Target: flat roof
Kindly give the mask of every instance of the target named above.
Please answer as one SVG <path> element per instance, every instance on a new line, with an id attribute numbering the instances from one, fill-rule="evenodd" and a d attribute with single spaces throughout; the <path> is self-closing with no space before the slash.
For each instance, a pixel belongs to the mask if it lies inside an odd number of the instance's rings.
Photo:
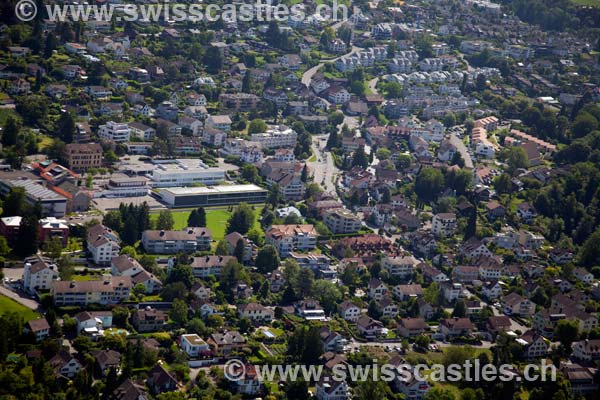
<path id="1" fill-rule="evenodd" d="M 266 191 L 265 189 L 253 184 L 244 184 L 240 185 L 224 185 L 204 187 L 174 187 L 161 189 L 161 193 L 163 191 L 169 192 L 176 196 L 181 195 L 190 195 L 213 194 L 219 194 L 234 193 L 245 192 Z"/>

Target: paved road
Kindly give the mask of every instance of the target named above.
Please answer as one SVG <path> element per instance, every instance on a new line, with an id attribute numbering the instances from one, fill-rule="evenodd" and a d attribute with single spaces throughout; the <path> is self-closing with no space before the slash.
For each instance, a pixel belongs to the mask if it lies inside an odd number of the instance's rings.
<path id="1" fill-rule="evenodd" d="M 338 198 L 334 181 L 336 180 L 339 172 L 335 165 L 333 158 L 330 152 L 325 150 L 326 142 L 328 135 L 313 135 L 312 150 L 317 159 L 312 162 L 308 161 L 308 166 L 314 177 L 314 182 L 322 186 L 325 191 L 331 193 L 336 198 Z"/>
<path id="2" fill-rule="evenodd" d="M 312 78 L 325 63 L 332 63 L 343 57 L 349 56 L 354 53 L 363 49 L 356 46 L 352 46 L 352 50 L 345 54 L 339 56 L 335 58 L 326 60 L 321 60 L 320 63 L 304 72 L 302 76 L 301 82 L 308 87 Z"/>
<path id="3" fill-rule="evenodd" d="M 465 145 L 462 141 L 456 134 L 452 133 L 449 139 L 452 144 L 456 147 L 458 151 L 461 155 L 465 163 L 465 168 L 473 169 L 473 163 L 470 155 Z"/>

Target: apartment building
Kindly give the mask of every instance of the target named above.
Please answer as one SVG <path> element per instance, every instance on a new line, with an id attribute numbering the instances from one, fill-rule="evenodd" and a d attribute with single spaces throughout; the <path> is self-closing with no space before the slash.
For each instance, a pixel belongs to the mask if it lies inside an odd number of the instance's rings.
<path id="1" fill-rule="evenodd" d="M 225 108 L 241 112 L 249 111 L 256 108 L 259 101 L 259 97 L 253 94 L 245 93 L 222 93 L 219 97 L 219 103 Z"/>
<path id="2" fill-rule="evenodd" d="M 87 249 L 91 256 L 91 258 L 95 264 L 105 265 L 110 263 L 113 258 L 118 256 L 120 251 L 119 238 L 117 234 L 109 228 L 99 224 L 97 224 L 88 228 L 87 237 Z"/>
<path id="3" fill-rule="evenodd" d="M 452 236 L 456 232 L 457 224 L 456 213 L 440 213 L 435 215 L 432 219 L 432 233 L 438 237 L 448 237 Z"/>
<path id="4" fill-rule="evenodd" d="M 316 247 L 317 237 L 317 232 L 312 224 L 299 224 L 297 225 L 273 225 L 266 231 L 266 243 L 274 246 L 278 251 L 280 256 L 287 257 L 293 250 L 306 251 L 312 250 Z"/>
<path id="5" fill-rule="evenodd" d="M 354 233 L 361 229 L 362 223 L 360 219 L 356 215 L 345 209 L 335 209 L 326 212 L 323 218 L 325 225 L 335 234 L 339 234 Z"/>
<path id="6" fill-rule="evenodd" d="M 157 254 L 175 254 L 181 252 L 188 253 L 192 253 L 196 251 L 206 250 L 210 249 L 212 239 L 210 229 L 199 227 L 189 227 L 180 231 L 150 230 L 144 231 L 142 235 L 142 244 L 144 248 L 148 253 Z"/>
<path id="7" fill-rule="evenodd" d="M 37 255 L 35 256 L 29 257 L 24 260 L 23 281 L 23 288 L 29 293 L 34 293 L 38 290 L 49 290 L 53 281 L 58 279 L 59 277 L 58 269 L 55 263 L 53 263 L 51 259 Z"/>
<path id="8" fill-rule="evenodd" d="M 124 123 L 118 123 L 113 121 L 109 121 L 105 124 L 99 126 L 98 135 L 102 139 L 118 143 L 127 142 L 130 140 L 131 131 L 128 124 Z"/>
<path id="9" fill-rule="evenodd" d="M 91 168 L 99 168 L 102 164 L 102 158 L 103 150 L 99 143 L 71 143 L 66 145 L 66 158 L 70 169 L 76 172 L 83 172 Z"/>
<path id="10" fill-rule="evenodd" d="M 399 277 L 404 278 L 412 276 L 415 271 L 417 266 L 419 262 L 415 257 L 411 256 L 387 256 L 382 259 L 382 268 L 388 271 L 390 275 Z"/>
<path id="11" fill-rule="evenodd" d="M 251 135 L 251 141 L 259 143 L 264 148 L 294 147 L 297 141 L 297 133 L 292 129 L 283 125 L 272 126 L 263 133 L 256 133 Z"/>
<path id="12" fill-rule="evenodd" d="M 86 306 L 92 304 L 100 304 L 104 305 L 117 304 L 125 300 L 129 299 L 132 286 L 132 281 L 130 276 L 109 276 L 100 280 L 82 281 L 55 281 L 52 283 L 51 292 L 56 306 Z"/>

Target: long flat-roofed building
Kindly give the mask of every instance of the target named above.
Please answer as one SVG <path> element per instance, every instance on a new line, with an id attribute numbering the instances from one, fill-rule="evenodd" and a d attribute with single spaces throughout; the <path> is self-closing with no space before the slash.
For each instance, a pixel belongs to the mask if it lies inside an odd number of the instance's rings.
<path id="1" fill-rule="evenodd" d="M 253 184 L 245 185 L 224 185 L 208 187 L 181 187 L 165 188 L 160 191 L 160 195 L 164 202 L 174 208 L 183 207 L 213 206 L 239 204 L 240 202 L 253 203 L 263 203 L 266 201 L 267 191 Z"/>
<path id="2" fill-rule="evenodd" d="M 54 298 L 54 304 L 58 306 L 63 306 L 86 305 L 94 303 L 101 304 L 117 304 L 129 298 L 132 287 L 132 280 L 130 276 L 105 277 L 101 280 L 85 281 L 55 281 L 52 283 L 51 292 Z"/>
<path id="3" fill-rule="evenodd" d="M 31 205 L 34 205 L 39 202 L 42 208 L 43 216 L 61 218 L 66 214 L 67 208 L 67 198 L 59 194 L 32 180 L 26 179 L 19 179 L 15 180 L 0 180 L 0 193 L 4 195 L 8 194 L 13 187 L 21 187 L 25 190 L 26 198 L 26 202 Z"/>
<path id="4" fill-rule="evenodd" d="M 200 162 L 185 162 L 178 160 L 174 162 L 158 163 L 151 173 L 152 185 L 155 187 L 166 187 L 189 186 L 197 184 L 214 185 L 225 180 L 225 171 L 222 169 L 209 167 Z"/>

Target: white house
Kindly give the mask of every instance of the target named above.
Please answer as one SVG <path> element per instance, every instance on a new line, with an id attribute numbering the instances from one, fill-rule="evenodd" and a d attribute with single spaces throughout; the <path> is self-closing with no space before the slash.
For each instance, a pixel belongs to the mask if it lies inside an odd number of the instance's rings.
<path id="1" fill-rule="evenodd" d="M 57 266 L 48 259 L 36 256 L 25 260 L 23 274 L 23 287 L 27 292 L 32 293 L 36 292 L 38 290 L 50 290 L 52 281 L 58 279 L 59 275 Z"/>
<path id="2" fill-rule="evenodd" d="M 322 378 L 316 385 L 316 398 L 319 400 L 345 400 L 349 398 L 348 387 L 347 383 L 342 380 L 326 379 Z"/>
<path id="3" fill-rule="evenodd" d="M 185 334 L 181 336 L 180 344 L 182 349 L 188 356 L 193 358 L 197 357 L 203 353 L 210 351 L 210 347 L 201 337 L 196 334 Z"/>
<path id="4" fill-rule="evenodd" d="M 457 227 L 457 219 L 455 213 L 440 213 L 435 215 L 432 219 L 432 233 L 438 237 L 448 237 L 453 236 L 455 232 Z"/>
<path id="5" fill-rule="evenodd" d="M 341 317 L 347 321 L 353 322 L 357 321 L 361 313 L 361 309 L 353 303 L 349 301 L 345 301 L 339 305 L 339 312 Z"/>

